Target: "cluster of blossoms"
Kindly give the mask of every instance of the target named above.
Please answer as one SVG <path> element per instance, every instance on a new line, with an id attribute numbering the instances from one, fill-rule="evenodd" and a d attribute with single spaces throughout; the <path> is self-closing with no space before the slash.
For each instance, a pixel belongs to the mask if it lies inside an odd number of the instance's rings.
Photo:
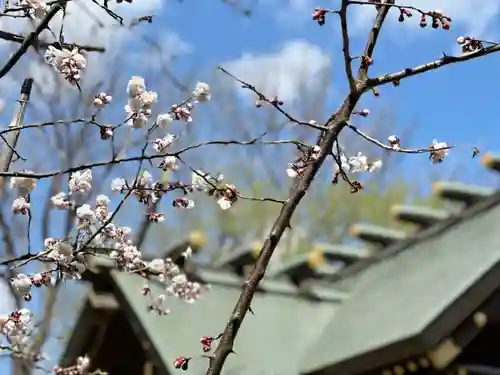
<path id="1" fill-rule="evenodd" d="M 100 93 L 95 95 L 93 102 L 94 107 L 98 108 L 96 109 L 101 109 L 112 102 L 112 96 L 109 95 L 104 92 L 102 92 Z"/>
<path id="2" fill-rule="evenodd" d="M 154 311 L 160 315 L 167 315 L 169 311 L 165 304 L 167 295 L 175 297 L 189 303 L 193 303 L 200 298 L 202 291 L 202 287 L 201 283 L 189 281 L 186 275 L 182 273 L 180 267 L 170 258 L 164 259 L 158 258 L 151 261 L 145 265 L 143 273 L 149 275 L 150 278 L 154 278 L 159 282 L 166 285 L 166 293 L 153 296 L 149 284 L 145 284 L 142 289 L 142 295 L 151 297 L 148 307 L 150 311 Z M 184 261 L 192 255 L 192 250 L 189 246 L 181 255 L 182 261 Z"/>
<path id="3" fill-rule="evenodd" d="M 345 175 L 369 172 L 374 172 L 380 169 L 383 164 L 381 160 L 370 161 L 361 151 L 355 156 L 348 157 L 341 151 L 339 156 L 336 143 L 331 151 L 339 160 L 335 162 L 333 171 L 332 182 L 334 184 L 338 183 L 339 177 L 343 172 Z M 351 192 L 355 193 L 362 189 L 363 187 L 359 181 L 355 180 L 356 181 L 350 181 L 351 188 Z"/>
<path id="4" fill-rule="evenodd" d="M 49 7 L 46 3 L 45 1 L 39 0 L 21 0 L 19 1 L 18 2 L 18 6 L 27 8 L 30 15 L 37 19 L 43 19 L 46 15 L 48 11 Z"/>
<path id="5" fill-rule="evenodd" d="M 90 359 L 86 356 L 82 357 L 78 357 L 75 365 L 67 367 L 62 367 L 58 366 L 54 367 L 53 372 L 54 375 L 85 375 L 89 373 L 90 365 Z"/>
<path id="6" fill-rule="evenodd" d="M 464 54 L 472 53 L 480 51 L 484 48 L 483 43 L 483 42 L 470 37 L 465 37 L 461 36 L 456 39 L 457 43 L 461 46 L 462 52 Z"/>
<path id="7" fill-rule="evenodd" d="M 85 70 L 87 65 L 87 58 L 85 52 L 77 47 L 75 47 L 71 50 L 64 48 L 59 49 L 52 45 L 48 47 L 45 53 L 45 61 L 63 76 L 70 84 L 78 86 L 81 79 L 82 74 Z"/>
<path id="8" fill-rule="evenodd" d="M 0 329 L 10 346 L 13 352 L 21 354 L 28 349 L 28 338 L 30 331 L 29 325 L 33 315 L 28 309 L 24 308 L 9 314 L 11 315 L 0 317 Z"/>
<path id="9" fill-rule="evenodd" d="M 19 274 L 14 278 L 10 280 L 11 283 L 16 292 L 23 296 L 26 301 L 31 301 L 31 296 L 30 292 L 32 287 L 51 286 L 55 285 L 55 281 L 49 272 L 44 272 L 42 273 L 37 273 L 30 276 L 23 274 Z"/>
<path id="10" fill-rule="evenodd" d="M 369 161 L 367 157 L 360 152 L 355 156 L 347 157 L 342 151 L 338 156 L 337 144 L 335 143 L 332 149 L 332 153 L 336 158 L 337 160 L 334 165 L 332 183 L 337 183 L 339 176 L 342 172 L 346 174 L 353 174 L 365 172 L 374 172 L 382 167 L 382 160 Z M 289 163 L 286 171 L 288 176 L 292 178 L 301 178 L 306 168 L 312 163 L 318 159 L 321 149 L 318 145 L 314 146 L 305 148 L 301 147 L 299 150 L 299 155 L 293 163 Z M 362 188 L 361 184 L 356 181 L 351 183 L 353 189 L 356 188 L 356 191 Z M 366 109 L 358 113 L 363 116 L 367 116 Z"/>
<path id="11" fill-rule="evenodd" d="M 221 173 L 212 176 L 200 170 L 193 171 L 190 183 L 184 183 L 180 180 L 168 182 L 155 181 L 150 173 L 145 169 L 134 184 L 128 183 L 125 179 L 121 178 L 113 180 L 111 185 L 112 191 L 123 194 L 131 190 L 134 197 L 141 203 L 151 208 L 153 204 L 159 202 L 163 195 L 170 191 L 176 190 L 181 192 L 184 196 L 174 198 L 172 202 L 173 207 L 185 209 L 190 209 L 195 207 L 195 202 L 192 198 L 195 193 L 201 192 L 216 199 L 219 206 L 224 210 L 229 209 L 234 203 L 238 201 L 239 193 L 234 185 L 223 183 L 224 177 Z M 159 167 L 165 170 L 177 170 L 177 165 L 175 164 L 176 158 L 172 156 L 166 156 Z M 154 222 L 159 222 L 163 221 L 163 214 L 149 210 L 148 219 Z"/>
<path id="12" fill-rule="evenodd" d="M 171 108 L 169 113 L 160 114 L 157 116 L 156 123 L 159 126 L 165 129 L 175 120 L 179 120 L 183 121 L 187 123 L 192 122 L 191 112 L 193 108 L 195 103 L 208 103 L 211 98 L 210 88 L 208 84 L 202 82 L 198 82 L 194 89 L 192 93 L 191 98 L 182 104 L 174 104 Z"/>
<path id="13" fill-rule="evenodd" d="M 299 154 L 295 161 L 289 164 L 286 170 L 287 174 L 290 178 L 294 178 L 301 177 L 304 171 L 308 165 L 313 162 L 318 158 L 321 148 L 317 145 L 312 147 L 304 148 L 299 149 Z"/>
<path id="14" fill-rule="evenodd" d="M 29 177 L 13 177 L 10 181 L 10 188 L 17 190 L 18 197 L 13 201 L 12 207 L 12 211 L 14 214 L 29 215 L 30 211 L 30 194 L 36 186 L 36 179 Z M 32 172 L 24 169 L 23 173 L 29 174 L 34 172 Z"/>
<path id="15" fill-rule="evenodd" d="M 448 154 L 450 146 L 445 142 L 441 142 L 434 139 L 432 143 L 428 148 L 429 154 L 429 160 L 434 164 L 441 163 Z M 389 144 L 393 151 L 397 151 L 401 150 L 401 142 L 399 138 L 395 135 L 390 135 L 388 139 Z M 480 152 L 475 148 L 474 150 L 475 156 Z"/>
<path id="16" fill-rule="evenodd" d="M 66 240 L 51 238 L 45 239 L 45 249 L 36 257 L 41 260 L 55 263 L 63 278 L 70 279 L 80 278 L 82 273 L 86 270 L 86 262 L 84 254 L 89 253 L 88 245 L 98 246 L 110 249 L 109 257 L 114 260 L 119 268 L 124 270 L 142 272 L 147 269 L 147 276 L 152 275 L 166 285 L 166 294 L 176 297 L 190 303 L 198 299 L 202 291 L 201 284 L 189 281 L 176 264 L 171 260 L 156 259 L 151 262 L 143 261 L 141 252 L 133 243 L 131 237 L 131 229 L 127 227 L 117 227 L 111 221 L 112 213 L 109 206 L 110 200 L 106 195 L 98 195 L 93 206 L 89 204 L 76 205 L 75 201 L 71 199 L 74 195 L 88 194 L 92 188 L 92 171 L 88 169 L 72 173 L 69 182 L 69 193 L 61 192 L 51 198 L 51 203 L 59 210 L 74 210 L 76 214 L 76 225 L 78 241 L 75 245 Z M 133 189 L 133 193 L 141 202 L 156 202 L 165 191 L 165 186 L 160 187 L 158 183 L 154 184 L 152 176 L 145 170 L 136 183 L 129 186 L 124 179 L 113 180 L 112 185 L 112 191 L 123 192 L 128 189 Z M 31 299 L 30 291 L 32 287 L 48 286 L 53 285 L 54 280 L 49 272 L 29 276 L 22 274 L 17 275 L 11 282 L 16 291 L 27 300 Z M 16 187 L 20 193 L 28 194 L 34 188 L 34 180 L 28 177 L 16 177 L 11 182 L 12 187 Z M 167 310 L 162 307 L 166 299 L 165 295 L 160 295 L 153 298 L 149 309 L 167 314 Z M 193 188 L 190 184 L 190 191 L 203 188 L 204 184 L 196 180 Z M 192 250 L 188 249 L 182 255 L 186 260 L 191 254 Z M 143 294 L 150 295 L 149 288 L 144 289 Z M 156 214 L 156 221 L 160 221 L 161 214 Z"/>
<path id="17" fill-rule="evenodd" d="M 141 77 L 137 76 L 133 76 L 129 81 L 127 87 L 127 92 L 129 97 L 127 105 L 124 107 L 127 114 L 127 124 L 135 128 L 141 128 L 146 125 L 149 118 L 151 117 L 153 105 L 157 103 L 158 96 L 156 92 L 146 90 L 145 80 Z"/>
<path id="18" fill-rule="evenodd" d="M 449 149 L 449 145 L 445 142 L 440 142 L 435 139 L 434 139 L 432 143 L 429 147 L 430 151 L 429 156 L 429 160 L 434 164 L 443 162 L 444 158 L 448 155 Z"/>
<path id="19" fill-rule="evenodd" d="M 178 259 L 155 259 L 151 261 L 144 260 L 141 252 L 133 242 L 130 228 L 116 226 L 112 221 L 114 213 L 110 207 L 111 199 L 102 194 L 97 196 L 94 203 L 84 203 L 93 189 L 92 169 L 83 169 L 70 173 L 67 191 L 61 191 L 49 198 L 52 206 L 58 210 L 71 211 L 75 216 L 75 232 L 68 238 L 45 238 L 43 250 L 33 255 L 33 259 L 54 264 L 54 269 L 30 275 L 20 274 L 10 280 L 13 287 L 26 301 L 30 301 L 32 288 L 53 286 L 55 282 L 54 271 L 64 279 L 79 279 L 87 267 L 88 256 L 98 249 L 107 251 L 106 255 L 114 261 L 118 269 L 133 272 L 164 285 L 164 291 L 153 296 L 153 288 L 146 284 L 142 289 L 142 295 L 150 297 L 149 309 L 161 315 L 167 315 L 166 300 L 169 295 L 191 304 L 199 299 L 205 287 L 199 283 L 191 281 L 182 270 L 183 264 L 191 255 L 192 251 L 189 247 Z M 193 172 L 189 184 L 180 181 L 164 182 L 154 179 L 152 174 L 145 170 L 132 183 L 120 178 L 113 180 L 110 187 L 113 192 L 130 195 L 148 207 L 147 216 L 151 222 L 162 222 L 165 216 L 153 208 L 168 191 L 176 190 L 184 193 L 171 201 L 174 207 L 189 209 L 196 205 L 191 198 L 193 194 L 202 193 L 215 198 L 220 207 L 225 210 L 231 207 L 240 197 L 235 185 L 224 183 L 223 174 L 211 175 L 199 170 Z M 128 102 L 126 108 L 131 126 L 137 128 L 144 126 L 151 116 L 152 105 L 157 102 L 157 94 L 146 90 L 145 81 L 140 77 L 132 77 L 127 86 Z M 70 82 L 77 84 L 86 62 L 77 50 L 59 50 L 52 46 L 46 52 L 47 61 L 62 73 Z M 196 103 L 206 103 L 212 98 L 208 84 L 198 83 L 189 99 L 183 104 L 174 106 L 169 113 L 159 115 L 154 127 L 166 128 L 173 120 L 191 121 L 191 110 Z M 30 215 L 30 195 L 36 186 L 36 177 L 33 172 L 23 170 L 22 176 L 11 178 L 10 187 L 17 190 L 17 198 L 13 201 L 12 210 L 15 214 Z M 21 310 L 0 321 L 0 326 L 13 347 L 26 338 L 26 327 L 32 316 L 27 310 Z M 168 133 L 152 142 L 153 150 L 164 158 L 157 167 L 165 172 L 178 170 L 176 154 L 165 154 L 178 136 Z M 64 368 L 58 367 L 53 370 L 55 375 L 83 375 L 88 373 L 89 359 L 82 356 L 76 365 Z M 94 96 L 94 106 L 101 109 L 111 102 L 112 98 L 104 92 Z M 113 127 L 102 127 L 101 139 L 113 137 Z M 213 340 L 207 337 L 202 341 L 203 351 L 209 351 Z"/>

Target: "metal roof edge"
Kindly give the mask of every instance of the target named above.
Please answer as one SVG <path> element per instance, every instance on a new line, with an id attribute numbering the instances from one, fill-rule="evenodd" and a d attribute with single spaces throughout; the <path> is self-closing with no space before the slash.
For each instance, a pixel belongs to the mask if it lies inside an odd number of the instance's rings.
<path id="1" fill-rule="evenodd" d="M 136 315 L 134 310 L 114 275 L 121 272 L 117 270 L 110 270 L 110 281 L 113 288 L 113 292 L 119 303 L 123 307 L 122 311 L 131 319 L 129 320 L 133 330 L 137 333 L 139 333 L 144 337 L 146 337 L 150 340 L 151 346 L 148 350 L 155 364 L 160 367 L 160 373 L 169 374 L 173 374 L 176 370 L 172 362 L 165 363 L 162 359 L 161 353 L 162 349 L 158 347 L 150 337 L 142 323 L 141 319 Z"/>
<path id="2" fill-rule="evenodd" d="M 339 282 L 357 275 L 371 266 L 379 262 L 396 255 L 421 241 L 431 239 L 443 233 L 449 229 L 484 212 L 497 208 L 500 204 L 500 191 L 489 198 L 483 200 L 465 209 L 459 214 L 421 231 L 416 233 L 411 237 L 389 246 L 382 252 L 369 259 L 361 260 L 346 268 L 338 271 L 330 280 Z"/>

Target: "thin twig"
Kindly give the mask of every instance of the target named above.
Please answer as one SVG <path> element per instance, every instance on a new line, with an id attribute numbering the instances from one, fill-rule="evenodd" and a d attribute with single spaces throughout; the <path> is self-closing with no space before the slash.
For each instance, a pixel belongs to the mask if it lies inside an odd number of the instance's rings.
<path id="1" fill-rule="evenodd" d="M 341 24 L 342 36 L 343 50 L 345 69 L 349 85 L 351 91 L 357 91 L 356 82 L 353 75 L 352 66 L 352 58 L 350 52 L 350 43 L 349 38 L 347 16 L 348 0 L 342 0 L 341 9 L 339 13 Z"/>
<path id="2" fill-rule="evenodd" d="M 275 108 L 291 122 L 296 124 L 305 126 L 313 128 L 319 130 L 326 130 L 326 128 L 322 126 L 317 125 L 313 123 L 299 121 L 293 117 L 285 111 L 274 101 L 269 99 L 259 91 L 252 85 L 238 78 L 224 68 L 219 66 L 218 69 L 239 83 L 242 84 L 242 88 L 250 90 L 258 96 L 259 100 L 263 101 L 271 105 Z"/>
<path id="3" fill-rule="evenodd" d="M 369 79 L 365 90 L 370 90 L 374 87 L 384 85 L 388 83 L 401 81 L 403 79 L 437 69 L 443 66 L 466 61 L 491 54 L 500 51 L 500 44 L 495 44 L 475 52 L 469 53 L 459 56 L 450 56 L 444 55 L 440 59 L 412 68 L 407 68 L 401 71 L 389 74 L 387 74 L 374 78 Z"/>
<path id="4" fill-rule="evenodd" d="M 102 53 L 106 51 L 104 47 L 99 47 L 88 45 L 71 44 L 65 43 L 60 43 L 62 48 L 69 49 L 76 47 L 84 50 L 88 52 L 98 52 Z M 0 30 L 0 39 L 12 42 L 19 43 L 23 43 L 26 39 L 26 37 L 12 33 L 6 31 Z M 54 43 L 40 40 L 37 40 L 32 44 L 36 47 L 41 48 L 46 48 Z"/>

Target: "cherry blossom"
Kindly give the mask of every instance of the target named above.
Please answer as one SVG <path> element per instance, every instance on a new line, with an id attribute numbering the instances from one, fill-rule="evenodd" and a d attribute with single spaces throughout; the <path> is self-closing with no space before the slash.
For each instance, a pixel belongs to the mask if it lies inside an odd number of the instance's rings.
<path id="1" fill-rule="evenodd" d="M 72 173 L 69 183 L 69 187 L 70 193 L 89 193 L 92 187 L 92 173 L 91 169 L 85 169 L 85 170 Z"/>
<path id="2" fill-rule="evenodd" d="M 434 139 L 431 146 L 428 147 L 432 150 L 429 155 L 429 158 L 434 164 L 443 162 L 444 158 L 448 155 L 449 150 L 448 149 L 448 144 L 445 142 L 439 142 L 435 139 Z"/>
<path id="3" fill-rule="evenodd" d="M 27 201 L 25 197 L 18 197 L 13 201 L 12 206 L 12 210 L 14 214 L 28 215 L 30 207 L 30 203 Z"/>
<path id="4" fill-rule="evenodd" d="M 208 84 L 202 82 L 198 82 L 193 92 L 193 96 L 197 102 L 202 103 L 206 103 L 211 100 L 210 88 Z"/>
<path id="5" fill-rule="evenodd" d="M 71 50 L 65 48 L 59 49 L 53 46 L 49 46 L 45 52 L 45 61 L 56 70 L 71 84 L 78 85 L 82 75 L 86 68 L 87 64 L 87 57 L 76 47 Z"/>
<path id="6" fill-rule="evenodd" d="M 106 92 L 102 92 L 96 95 L 95 96 L 93 102 L 94 107 L 101 109 L 112 102 L 112 96 L 105 93 Z"/>
<path id="7" fill-rule="evenodd" d="M 10 188 L 12 189 L 16 188 L 19 196 L 26 197 L 33 191 L 36 186 L 36 179 L 28 177 L 12 177 L 10 181 Z M 24 170 L 21 172 L 26 173 L 33 173 L 32 171 Z"/>

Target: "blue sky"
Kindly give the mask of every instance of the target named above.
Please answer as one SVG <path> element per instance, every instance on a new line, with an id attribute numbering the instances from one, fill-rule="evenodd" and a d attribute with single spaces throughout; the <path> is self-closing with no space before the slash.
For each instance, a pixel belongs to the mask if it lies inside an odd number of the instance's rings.
<path id="1" fill-rule="evenodd" d="M 105 57 L 92 55 L 85 83 L 86 87 L 98 80 L 107 78 L 119 68 L 121 72 L 114 104 L 103 116 L 103 121 L 118 122 L 122 120 L 126 81 L 132 75 L 143 75 L 150 88 L 158 91 L 164 111 L 173 103 L 182 99 L 187 94 L 164 82 L 170 81 L 158 63 L 160 57 L 166 62 L 173 75 L 185 82 L 207 81 L 214 84 L 214 96 L 224 97 L 226 88 L 233 82 L 214 69 L 220 64 L 269 95 L 276 93 L 285 100 L 285 107 L 290 113 L 301 114 L 303 104 L 325 90 L 323 102 L 314 113 L 314 119 L 320 122 L 328 117 L 340 104 L 346 91 L 337 18 L 331 14 L 322 28 L 310 19 L 315 5 L 334 9 L 339 1 L 280 0 L 261 0 L 253 9 L 251 17 L 246 17 L 219 1 L 185 1 L 135 0 L 132 5 L 123 3 L 117 11 L 127 19 L 148 14 L 155 15 L 153 24 L 141 24 L 131 31 L 118 30 L 110 19 L 88 4 L 91 14 L 74 7 L 65 26 L 67 40 L 80 43 L 103 44 L 109 49 Z M 433 179 L 456 179 L 481 184 L 496 185 L 496 178 L 471 157 L 472 144 L 483 152 L 500 150 L 496 110 L 498 99 L 495 74 L 500 64 L 500 53 L 466 63 L 449 66 L 427 74 L 402 81 L 398 89 L 388 85 L 380 89 L 381 97 L 366 96 L 358 107 L 371 109 L 370 118 L 355 121 L 359 127 L 385 137 L 391 134 L 399 135 L 405 147 L 427 147 L 434 139 L 464 146 L 453 151 L 443 165 L 431 165 L 425 156 L 395 155 L 401 162 L 388 174 L 414 181 L 424 181 L 419 186 L 424 192 L 430 187 L 426 179 L 430 172 Z M 440 57 L 443 51 L 449 54 L 458 52 L 455 40 L 458 35 L 469 35 L 490 40 L 500 39 L 499 30 L 495 28 L 500 1 L 486 0 L 480 3 L 467 0 L 420 0 L 424 11 L 440 8 L 454 20 L 451 31 L 419 29 L 417 15 L 400 25 L 397 21 L 397 10 L 390 13 L 375 54 L 371 75 L 392 72 L 431 61 Z M 3 116 L 4 124 L 11 115 L 19 80 L 28 71 L 43 86 L 36 89 L 31 109 L 27 115 L 27 123 L 50 119 L 46 102 L 60 82 L 51 78 L 49 69 L 39 63 L 35 54 L 28 54 L 12 74 L 0 82 L 0 94 L 7 103 Z M 238 133 L 239 139 L 249 139 L 236 131 L 245 122 L 222 121 L 218 128 L 208 118 L 210 114 L 225 111 L 223 98 L 196 112 L 192 139 L 227 139 Z M 353 7 L 350 17 L 352 52 L 357 55 L 362 49 L 374 15 L 367 6 L 361 10 Z M 208 149 L 199 162 L 206 166 L 221 167 L 228 158 L 238 158 L 233 154 Z M 76 94 L 70 87 L 62 86 L 62 96 L 57 99 L 57 112 L 64 118 L 70 118 L 71 102 Z M 266 163 L 275 163 L 277 171 L 285 171 L 282 167 L 293 154 L 290 149 L 266 150 Z M 253 98 L 239 89 L 236 103 L 230 102 L 244 113 L 253 113 Z M 38 159 L 37 170 L 52 170 L 59 166 L 54 154 L 47 154 Z M 0 28 L 17 31 L 24 27 L 21 21 L 0 19 Z M 100 158 L 106 150 L 91 140 L 87 147 L 93 150 L 86 156 Z M 144 35 L 159 42 L 163 50 L 158 54 L 142 39 Z M 40 142 L 40 137 L 21 140 L 28 154 L 34 142 Z M 282 139 L 294 136 L 295 128 L 285 128 L 279 135 Z M 249 127 L 248 134 L 257 135 L 262 125 L 258 121 Z M 356 153 L 363 143 L 359 141 L 347 145 L 349 153 Z M 54 233 L 59 233 L 62 216 L 58 215 L 52 227 Z M 44 199 L 48 184 L 44 181 L 39 188 L 40 200 Z M 93 13 L 103 21 L 104 27 L 95 29 Z M 37 231 L 34 236 L 35 246 L 40 246 L 42 240 Z M 245 159 L 245 164 L 258 162 L 255 154 L 253 159 Z M 3 51 L 9 51 L 10 46 L 2 42 Z M 311 132 L 306 139 L 311 140 L 316 136 Z M 131 218 L 123 215 L 124 225 Z M 39 208 L 35 207 L 35 216 L 40 214 Z M 130 175 L 132 169 L 122 171 Z M 120 60 L 113 59 L 119 52 Z"/>

